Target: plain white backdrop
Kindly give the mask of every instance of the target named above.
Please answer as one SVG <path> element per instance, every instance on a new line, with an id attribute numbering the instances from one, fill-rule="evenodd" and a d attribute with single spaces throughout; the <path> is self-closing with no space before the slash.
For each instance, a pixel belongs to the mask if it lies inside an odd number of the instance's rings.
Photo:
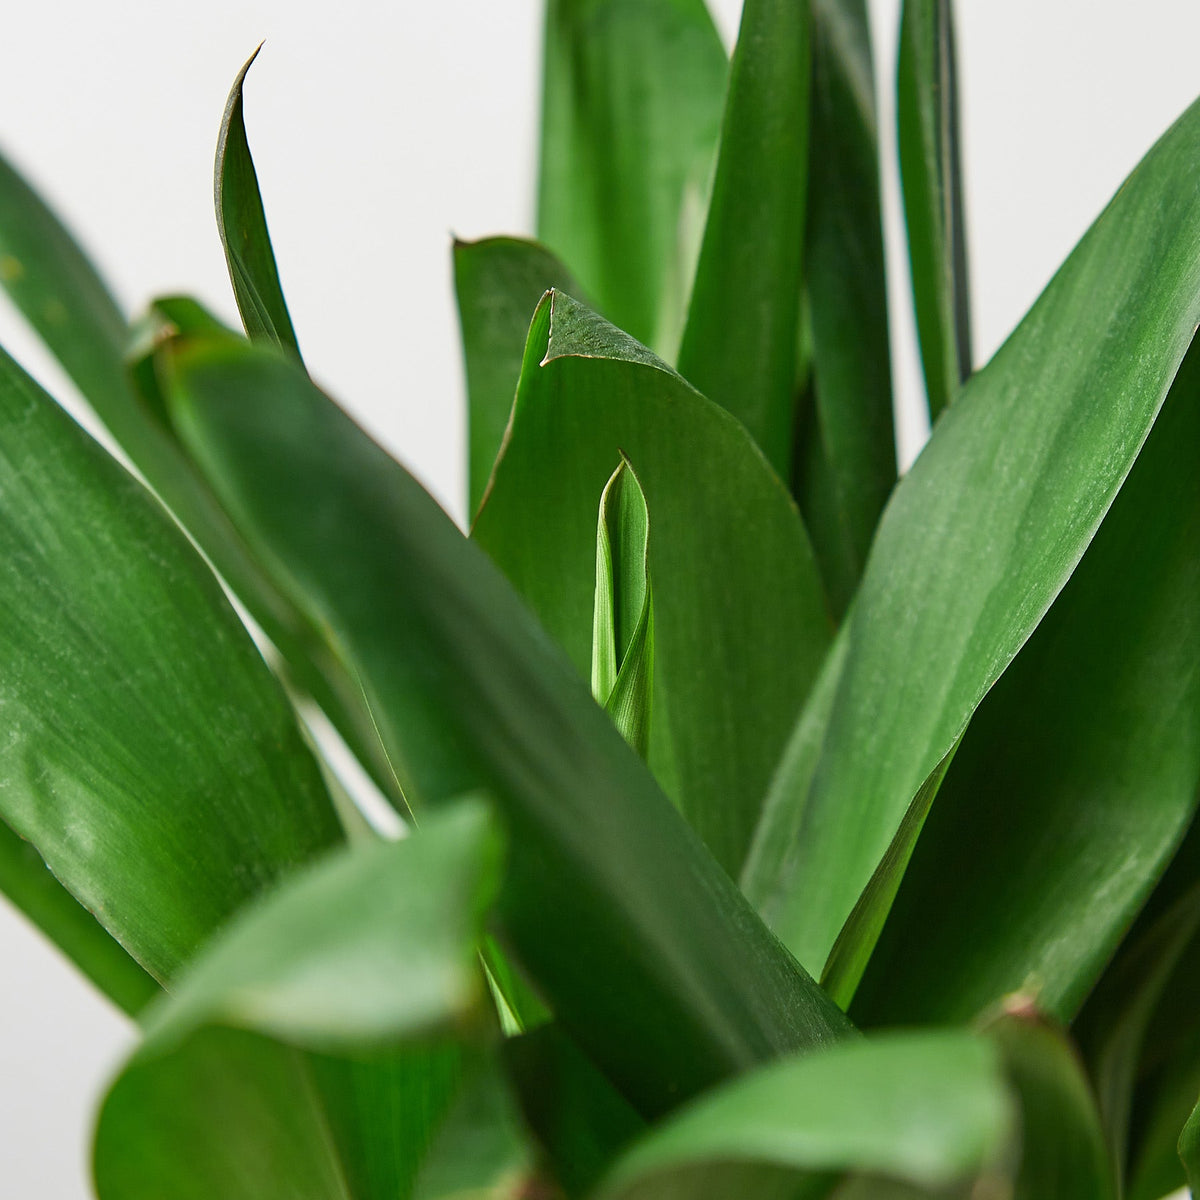
<path id="1" fill-rule="evenodd" d="M 157 292 L 188 290 L 235 319 L 212 215 L 210 169 L 218 124 L 231 78 L 261 38 L 267 42 L 246 87 L 247 120 L 284 285 L 307 360 L 315 373 L 461 520 L 463 393 L 450 274 L 450 237 L 531 231 L 540 51 L 540 0 L 343 3 L 337 7 L 280 0 L 213 0 L 201 6 L 108 0 L 7 7 L 0 91 L 0 146 L 46 191 L 90 248 L 131 312 Z M 958 6 L 976 363 L 989 358 L 1141 154 L 1200 92 L 1200 6 L 1193 0 L 1008 0 L 961 0 Z M 0 899 L 0 1175 L 6 1195 L 71 1200 L 87 1197 L 87 1153 L 95 1098 L 133 1038 L 132 1030 Z M 885 158 L 885 200 L 899 392 L 908 403 L 919 394 L 894 167 L 892 85 L 898 0 L 872 0 Z M 0 306 L 0 341 L 68 403 L 72 391 L 6 306 Z M 718 23 L 732 39 L 741 2 L 715 0 Z M 909 421 L 902 443 L 905 459 L 915 453 L 921 431 Z"/>

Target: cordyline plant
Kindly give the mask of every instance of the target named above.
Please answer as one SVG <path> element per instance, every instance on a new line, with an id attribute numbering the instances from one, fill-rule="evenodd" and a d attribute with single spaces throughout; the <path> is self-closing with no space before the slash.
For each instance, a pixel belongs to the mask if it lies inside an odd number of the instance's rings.
<path id="1" fill-rule="evenodd" d="M 1135 170 L 998 354 L 978 372 L 970 364 L 951 18 L 947 0 L 904 4 L 898 77 L 901 165 L 914 295 L 933 434 L 912 470 L 896 481 L 871 55 L 863 0 L 747 0 L 731 63 L 700 0 L 550 0 L 537 243 L 505 237 L 453 248 L 469 384 L 471 537 L 309 380 L 279 284 L 235 83 L 218 142 L 216 211 L 246 338 L 181 297 L 160 300 L 131 328 L 69 234 L 11 167 L 0 172 L 0 278 L 153 490 L 129 475 L 6 357 L 0 368 L 0 885 L 145 1034 L 103 1101 L 95 1134 L 94 1179 L 101 1199 L 392 1200 L 399 1197 L 1010 1197 L 1154 1199 L 1200 1171 L 1200 835 L 1192 825 L 1200 773 L 1200 360 L 1189 348 L 1200 317 L 1200 106 L 1186 111 Z M 298 724 L 291 697 L 315 699 L 410 828 L 390 841 L 362 819 Z M 214 567 L 279 651 L 274 674 L 228 604 Z"/>

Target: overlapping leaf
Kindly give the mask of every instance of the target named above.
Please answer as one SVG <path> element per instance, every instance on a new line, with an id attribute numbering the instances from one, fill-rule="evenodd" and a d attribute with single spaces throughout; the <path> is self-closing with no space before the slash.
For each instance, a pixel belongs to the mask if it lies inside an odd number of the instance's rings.
<path id="1" fill-rule="evenodd" d="M 727 66 L 724 50 L 703 0 L 549 0 L 546 12 L 544 90 L 537 226 L 539 237 L 569 265 L 604 314 L 639 339 L 670 355 L 676 343 L 703 217 L 706 191 L 719 129 Z"/>
<path id="2" fill-rule="evenodd" d="M 556 293 L 544 300 L 531 329 L 509 440 L 473 533 L 568 653 L 582 677 L 589 677 L 595 573 L 593 550 L 597 501 L 620 453 L 628 455 L 644 491 L 654 530 L 649 553 L 655 608 L 654 716 L 649 757 L 657 776 L 728 871 L 738 871 L 772 771 L 829 642 L 830 627 L 815 566 L 797 510 L 744 429 L 642 347 L 568 297 Z"/>
<path id="3" fill-rule="evenodd" d="M 175 347 L 170 400 L 179 430 L 246 537 L 263 552 L 277 580 L 358 674 L 392 760 L 414 805 L 429 807 L 478 786 L 494 796 L 511 829 L 512 861 L 499 907 L 504 938 L 568 1030 L 643 1110 L 660 1111 L 710 1083 L 785 1049 L 812 1047 L 849 1031 L 836 1008 L 775 942 L 719 867 L 674 812 L 641 763 L 482 552 L 468 543 L 423 489 L 279 354 L 241 344 L 199 342 Z M 594 499 L 584 553 L 590 558 Z"/>
<path id="4" fill-rule="evenodd" d="M 165 981 L 244 901 L 341 836 L 337 819 L 290 709 L 212 575 L 165 512 L 6 356 L 0 356 L 0 609 L 0 706 L 5 734 L 0 752 L 0 816 L 13 832 L 30 841 L 66 888 L 151 975 Z"/>
<path id="5" fill-rule="evenodd" d="M 768 806 L 798 812 L 799 841 L 785 867 L 786 877 L 753 881 L 776 929 L 804 963 L 818 969 L 899 826 L 914 794 L 965 728 L 975 708 L 1038 624 L 1084 553 L 1151 428 L 1200 318 L 1200 109 L 1193 107 L 1172 127 L 1134 172 L 994 360 L 964 390 L 886 510 L 851 618 L 845 663 L 811 781 L 782 772 Z M 1155 851 L 1149 849 L 1118 882 L 1128 899 L 1141 894 L 1154 870 Z M 1170 558 L 1162 532 L 1147 540 Z M 1097 657 L 1110 653 L 1110 640 L 1094 644 Z"/>

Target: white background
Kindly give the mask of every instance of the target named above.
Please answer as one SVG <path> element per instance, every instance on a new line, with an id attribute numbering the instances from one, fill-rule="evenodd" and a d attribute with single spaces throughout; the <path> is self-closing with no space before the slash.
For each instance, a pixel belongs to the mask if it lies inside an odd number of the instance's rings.
<path id="1" fill-rule="evenodd" d="M 226 92 L 240 64 L 263 37 L 268 42 L 247 84 L 247 120 L 283 280 L 305 356 L 316 374 L 461 518 L 462 387 L 449 265 L 449 237 L 531 230 L 540 47 L 540 0 L 343 3 L 337 6 L 279 0 L 211 0 L 203 6 L 107 0 L 6 7 L 0 93 L 0 144 L 46 191 L 82 236 L 131 310 L 161 291 L 190 290 L 234 320 L 211 208 L 212 152 Z M 989 357 L 1144 150 L 1200 92 L 1200 6 L 1193 0 L 1007 0 L 959 0 L 967 190 L 977 363 Z M 93 1099 L 132 1040 L 131 1029 L 0 900 L 0 1188 L 13 1197 L 83 1200 Z M 895 180 L 889 156 L 885 179 L 890 261 L 896 266 L 892 316 L 901 391 L 910 401 L 920 386 L 912 347 Z M 873 0 L 885 154 L 892 145 L 891 85 L 898 0 Z M 0 307 L 0 340 L 61 397 L 71 392 L 7 308 Z M 740 0 L 713 4 L 724 33 L 732 38 Z"/>

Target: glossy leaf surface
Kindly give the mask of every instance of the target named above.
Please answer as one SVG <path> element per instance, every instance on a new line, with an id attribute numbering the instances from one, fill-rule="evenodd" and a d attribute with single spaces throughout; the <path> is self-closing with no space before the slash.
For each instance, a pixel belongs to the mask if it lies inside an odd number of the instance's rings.
<path id="1" fill-rule="evenodd" d="M 218 229 L 225 254 L 237 305 L 247 332 L 252 339 L 269 341 L 299 357 L 299 348 L 282 290 L 245 127 L 243 91 L 245 76 L 258 53 L 258 49 L 237 75 L 228 99 L 218 138 L 214 186 Z"/>
<path id="2" fill-rule="evenodd" d="M 1167 132 L 1118 193 L 993 361 L 970 382 L 898 489 L 884 514 L 851 619 L 846 663 L 810 787 L 782 773 L 775 782 L 782 804 L 802 813 L 798 844 L 769 915 L 777 930 L 804 964 L 819 969 L 921 784 L 963 731 L 976 706 L 1028 638 L 1070 576 L 1128 472 L 1160 408 L 1200 318 L 1200 108 L 1193 107 Z"/>
<path id="3" fill-rule="evenodd" d="M 1011 1107 L 995 1053 L 981 1039 L 964 1032 L 893 1034 L 828 1049 L 800 1060 L 786 1060 L 764 1067 L 703 1097 L 646 1135 L 619 1161 L 599 1194 L 606 1200 L 655 1200 L 687 1196 L 702 1200 L 761 1194 L 752 1188 L 771 1178 L 762 1168 L 784 1169 L 784 1195 L 806 1197 L 828 1193 L 827 1173 L 854 1170 L 878 1172 L 929 1187 L 946 1186 L 994 1165 L 1013 1133 Z"/>
<path id="4" fill-rule="evenodd" d="M 854 1009 L 868 1021 L 963 1020 L 1005 993 L 1024 988 L 1034 994 L 1039 1008 L 1066 1021 L 1074 1016 L 1173 853 L 1195 810 L 1200 771 L 1200 480 L 1188 447 L 1200 438 L 1200 353 L 1190 351 L 1138 460 L 1075 572 L 1032 637 L 977 710 L 937 797 Z"/>
<path id="5" fill-rule="evenodd" d="M 654 526 L 649 552 L 655 609 L 654 719 L 649 761 L 663 785 L 729 872 L 739 870 L 772 772 L 831 636 L 818 575 L 797 510 L 744 429 L 638 344 L 567 297 L 557 293 L 545 300 L 532 327 L 509 441 L 473 533 L 570 656 L 581 676 L 588 677 L 595 574 L 593 553 L 597 498 L 622 451 L 636 470 Z"/>
<path id="6" fill-rule="evenodd" d="M 0 754 L 0 814 L 13 831 L 31 842 L 74 897 L 157 979 L 166 980 L 238 906 L 341 835 L 337 819 L 287 702 L 211 573 L 166 513 L 8 358 L 0 356 L 0 609 L 0 709 L 6 734 Z"/>
<path id="7" fill-rule="evenodd" d="M 418 811 L 479 787 L 494 797 L 511 830 L 512 860 L 498 911 L 503 936 L 566 1028 L 642 1109 L 659 1111 L 705 1085 L 787 1048 L 806 1048 L 846 1034 L 849 1024 L 785 953 L 669 804 L 578 677 L 479 549 L 469 544 L 424 490 L 288 362 L 271 352 L 245 346 L 194 344 L 175 355 L 172 403 L 178 427 L 246 536 L 267 554 L 281 585 L 302 604 L 358 674 L 406 794 Z M 591 493 L 584 555 L 591 559 L 597 489 Z M 597 970 L 609 983 L 595 988 Z"/>
<path id="8" fill-rule="evenodd" d="M 420 834 L 399 843 L 378 843 L 340 852 L 303 874 L 239 918 L 183 978 L 177 992 L 147 1015 L 147 1040 L 118 1078 L 105 1101 L 96 1137 L 95 1172 L 100 1198 L 292 1196 L 339 1200 L 409 1196 L 432 1133 L 448 1112 L 460 1083 L 462 1054 L 447 1035 L 481 1028 L 484 990 L 476 954 L 483 918 L 499 881 L 500 843 L 486 810 L 472 803 L 430 820 Z"/>
<path id="9" fill-rule="evenodd" d="M 802 417 L 793 474 L 795 487 L 834 610 L 841 615 L 858 583 L 877 521 L 896 479 L 896 471 L 873 69 L 866 5 L 862 0 L 811 0 L 812 68 L 804 281 L 808 296 L 812 362 L 806 415 Z"/>
<path id="10" fill-rule="evenodd" d="M 604 315 L 641 340 L 669 353 L 677 337 L 703 216 L 705 196 L 719 129 L 727 66 L 725 51 L 703 0 L 550 0 L 546 12 L 544 93 L 537 225 L 539 237 L 569 265 Z"/>
<path id="11" fill-rule="evenodd" d="M 971 372 L 970 330 L 953 11 L 953 0 L 906 0 L 902 8 L 897 86 L 900 166 L 914 300 L 930 413 L 935 420 Z"/>
<path id="12" fill-rule="evenodd" d="M 781 478 L 788 480 L 793 447 L 796 363 L 807 174 L 810 46 L 808 0 L 746 0 L 732 62 L 713 191 L 678 361 L 680 371 L 696 388 L 741 419 Z"/>
<path id="13" fill-rule="evenodd" d="M 530 320 L 544 292 L 555 287 L 577 296 L 582 293 L 568 269 L 544 246 L 519 238 L 495 237 L 473 242 L 455 241 L 453 254 L 456 292 L 467 380 L 468 418 L 468 510 L 472 518 L 478 510 L 502 442 L 514 401 Z"/>

